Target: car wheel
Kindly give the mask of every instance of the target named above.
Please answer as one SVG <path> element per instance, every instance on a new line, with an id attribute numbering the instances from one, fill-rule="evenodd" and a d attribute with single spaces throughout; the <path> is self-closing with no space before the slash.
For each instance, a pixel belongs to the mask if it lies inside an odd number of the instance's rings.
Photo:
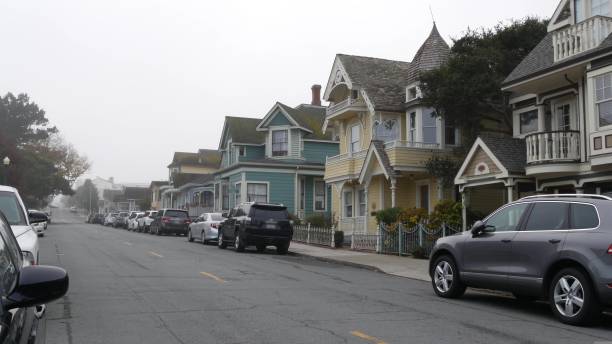
<path id="1" fill-rule="evenodd" d="M 444 255 L 437 258 L 432 266 L 433 266 L 432 270 L 430 274 L 432 279 L 432 284 L 434 291 L 438 296 L 446 298 L 456 298 L 460 297 L 465 293 L 466 287 L 459 279 L 459 272 L 453 257 L 446 255 Z"/>
<path id="2" fill-rule="evenodd" d="M 277 246 L 277 254 L 282 255 L 284 255 L 288 253 L 288 251 L 290 244 L 291 243 L 288 242 L 281 244 Z"/>
<path id="3" fill-rule="evenodd" d="M 238 232 L 236 232 L 234 242 L 235 251 L 238 252 L 244 252 L 245 250 L 245 246 L 241 239 L 240 240 L 240 236 Z"/>
<path id="4" fill-rule="evenodd" d="M 266 249 L 266 245 L 260 244 L 258 245 L 256 245 L 257 252 L 261 253 L 265 251 Z"/>
<path id="5" fill-rule="evenodd" d="M 187 236 L 188 243 L 189 242 L 193 242 L 194 240 L 192 236 L 192 234 L 191 230 L 189 230 Z"/>
<path id="6" fill-rule="evenodd" d="M 601 313 L 601 307 L 589 279 L 583 271 L 575 268 L 567 268 L 558 272 L 552 280 L 549 291 L 549 302 L 552 310 L 555 315 L 561 322 L 572 325 L 587 325 L 592 323 L 598 318 Z"/>
<path id="7" fill-rule="evenodd" d="M 218 248 L 223 249 L 225 249 L 227 247 L 227 243 L 224 240 L 222 232 L 219 232 L 218 237 Z"/>

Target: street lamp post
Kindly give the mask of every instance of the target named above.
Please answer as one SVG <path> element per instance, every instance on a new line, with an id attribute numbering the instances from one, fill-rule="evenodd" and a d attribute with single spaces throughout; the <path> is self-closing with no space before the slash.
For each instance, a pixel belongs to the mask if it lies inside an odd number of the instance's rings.
<path id="1" fill-rule="evenodd" d="M 2 160 L 3 166 L 3 183 L 4 185 L 8 185 L 8 168 L 11 162 L 8 156 Z"/>

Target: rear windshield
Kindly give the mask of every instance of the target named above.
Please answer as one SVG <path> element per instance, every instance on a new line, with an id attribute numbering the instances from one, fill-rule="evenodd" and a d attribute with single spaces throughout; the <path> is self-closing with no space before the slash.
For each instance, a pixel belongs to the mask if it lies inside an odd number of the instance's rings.
<path id="1" fill-rule="evenodd" d="M 169 210 L 165 212 L 165 216 L 170 217 L 184 218 L 188 218 L 188 216 L 187 212 L 181 211 L 171 210 Z"/>
<path id="2" fill-rule="evenodd" d="M 211 220 L 214 221 L 222 221 L 223 219 L 222 214 L 215 213 L 211 213 L 213 214 L 210 214 Z"/>
<path id="3" fill-rule="evenodd" d="M 20 204 L 15 194 L 12 192 L 1 191 L 0 194 L 0 211 L 2 211 L 6 217 L 10 225 L 27 225 L 26 219 Z"/>
<path id="4" fill-rule="evenodd" d="M 285 207 L 262 207 L 252 206 L 251 209 L 251 218 L 258 220 L 264 221 L 271 220 L 288 220 L 288 213 Z"/>

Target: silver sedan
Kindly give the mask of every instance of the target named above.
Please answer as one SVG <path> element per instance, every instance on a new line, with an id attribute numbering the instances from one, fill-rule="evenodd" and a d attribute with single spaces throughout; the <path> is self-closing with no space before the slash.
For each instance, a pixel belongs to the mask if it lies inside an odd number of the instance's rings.
<path id="1" fill-rule="evenodd" d="M 210 241 L 216 241 L 218 234 L 218 229 L 220 225 L 226 218 L 223 218 L 221 213 L 205 213 L 201 215 L 190 224 L 188 234 L 188 241 L 191 242 L 195 239 L 201 240 L 202 244 L 206 244 Z"/>

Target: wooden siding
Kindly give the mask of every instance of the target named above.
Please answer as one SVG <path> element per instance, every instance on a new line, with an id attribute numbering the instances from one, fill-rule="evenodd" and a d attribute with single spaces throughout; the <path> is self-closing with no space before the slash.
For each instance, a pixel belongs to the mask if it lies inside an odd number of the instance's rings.
<path id="1" fill-rule="evenodd" d="M 390 162 L 392 166 L 403 166 L 424 167 L 425 162 L 435 155 L 446 155 L 451 156 L 450 152 L 439 151 L 433 150 L 424 149 L 420 149 L 401 147 L 396 147 L 387 150 L 387 154 L 389 158 Z"/>
<path id="2" fill-rule="evenodd" d="M 286 116 L 279 111 L 274 116 L 267 127 L 270 126 L 289 126 L 291 125 L 290 121 L 286 118 Z"/>
<path id="3" fill-rule="evenodd" d="M 467 177 L 476 175 L 475 171 L 478 164 L 485 162 L 484 163 L 488 166 L 490 173 L 488 174 L 497 174 L 501 172 L 497 165 L 493 161 L 492 159 L 482 148 L 478 147 L 476 151 L 468 165 L 464 174 L 462 177 Z"/>
<path id="4" fill-rule="evenodd" d="M 325 174 L 325 179 L 328 180 L 334 178 L 345 176 L 352 176 L 360 173 L 364 162 L 365 158 L 354 159 L 349 157 L 348 159 L 338 162 L 326 165 Z"/>
<path id="5" fill-rule="evenodd" d="M 289 151 L 289 157 L 292 158 L 297 159 L 301 158 L 301 139 L 302 131 L 299 129 L 292 129 L 291 132 L 289 146 L 290 144 Z"/>
<path id="6" fill-rule="evenodd" d="M 303 149 L 302 154 L 304 159 L 309 162 L 315 162 L 325 164 L 327 157 L 331 157 L 335 156 L 339 154 L 339 143 L 333 143 L 313 142 L 307 141 L 303 143 Z"/>
<path id="7" fill-rule="evenodd" d="M 245 146 L 245 156 L 240 158 L 240 161 L 248 161 L 264 159 L 265 157 L 265 147 L 263 146 Z"/>
<path id="8" fill-rule="evenodd" d="M 181 173 L 200 174 L 208 174 L 216 172 L 217 170 L 216 168 L 206 167 L 191 165 L 181 165 L 180 167 L 180 171 Z"/>
<path id="9" fill-rule="evenodd" d="M 268 182 L 269 186 L 268 193 L 270 202 L 275 203 L 281 203 L 285 205 L 290 213 L 295 214 L 295 174 L 291 173 L 261 172 L 246 172 L 246 178 L 247 182 Z"/>

